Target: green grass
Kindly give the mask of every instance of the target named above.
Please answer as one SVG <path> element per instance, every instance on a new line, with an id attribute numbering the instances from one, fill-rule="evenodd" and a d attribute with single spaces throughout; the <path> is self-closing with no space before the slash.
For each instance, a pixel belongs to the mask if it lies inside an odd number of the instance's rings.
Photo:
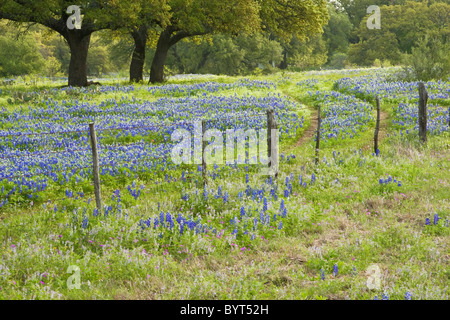
<path id="1" fill-rule="evenodd" d="M 316 102 L 308 96 L 308 89 L 295 85 L 301 80 L 313 78 L 318 79 L 313 90 L 330 91 L 335 81 L 346 74 L 286 74 L 289 79 L 279 83 L 276 93 L 284 94 L 301 103 L 297 112 L 305 117 L 305 128 L 282 143 L 280 153 L 295 154 L 296 158 L 281 163 L 278 181 L 279 200 L 269 202 L 268 211 L 271 215 L 279 212 L 286 177 L 293 173 L 292 194 L 286 204 L 288 214 L 281 229 L 264 227 L 253 241 L 241 232 L 235 240 L 228 231 L 221 238 L 187 233 L 181 237 L 179 232 L 165 233 L 160 239 L 156 230 L 140 231 L 139 221 L 159 213 L 158 207 L 165 212 L 186 212 L 216 227 L 225 229 L 231 219 L 239 215 L 241 207 L 255 206 L 255 202 L 239 202 L 237 193 L 245 189 L 245 170 L 236 171 L 224 169 L 216 180 L 209 179 L 209 188 L 215 191 L 220 184 L 230 192 L 230 201 L 225 204 L 219 199 L 202 200 L 201 174 L 197 173 L 187 182 L 164 183 L 164 173 L 159 176 L 161 184 L 156 184 L 143 173 L 137 177 L 104 178 L 103 198 L 109 200 L 114 189 L 121 188 L 123 213 L 89 220 L 89 229 L 80 228 L 83 207 L 94 208 L 73 199 L 56 202 L 59 208 L 66 205 L 66 211 L 53 212 L 53 205 L 21 205 L 0 211 L 0 299 L 373 299 L 387 293 L 391 299 L 403 299 L 407 291 L 412 293 L 412 299 L 448 299 L 448 287 L 450 283 L 449 252 L 450 228 L 445 226 L 445 220 L 450 218 L 449 188 L 450 184 L 450 137 L 447 131 L 440 136 L 430 136 L 426 147 L 421 146 L 414 136 L 403 140 L 396 136 L 390 120 L 386 120 L 386 135 L 380 142 L 380 157 L 372 156 L 373 127 L 353 139 L 338 140 L 335 144 L 322 144 L 319 165 L 314 164 L 314 141 L 309 139 L 299 146 L 295 144 L 309 124 Z M 367 287 L 368 267 L 378 265 L 381 271 L 381 288 L 372 290 Z M 67 268 L 76 264 L 81 270 L 81 289 L 69 289 Z M 123 189 L 134 180 L 137 186 L 144 184 L 143 195 L 137 201 Z M 403 185 L 380 185 L 378 180 L 390 175 Z M 217 94 L 260 95 L 260 91 L 240 90 Z M 88 95 L 94 102 L 114 98 L 115 94 Z M 20 106 L 5 103 L 9 95 L 1 94 L 0 106 L 11 110 Z M 152 100 L 156 98 L 139 89 L 136 99 Z M 65 187 L 54 186 L 49 189 L 48 196 L 60 194 Z M 266 177 L 256 177 L 248 182 L 252 186 L 260 186 Z M 393 102 L 381 106 L 391 119 Z M 213 81 L 232 82 L 239 78 L 219 77 Z M 180 194 L 190 192 L 190 201 L 181 201 Z M 432 223 L 435 212 L 442 218 L 437 226 Z M 257 77 L 277 82 L 281 76 Z M 308 185 L 305 189 L 298 181 L 300 173 Z M 312 173 L 316 175 L 316 184 L 309 185 Z M 332 273 L 335 264 L 340 271 L 335 277 Z M 425 218 L 430 218 L 432 225 L 425 226 Z M 325 272 L 325 279 L 321 281 L 320 270 Z M 257 172 L 257 167 L 251 167 L 250 172 Z M 180 177 L 180 169 L 172 175 Z M 196 166 L 187 168 L 196 172 Z M 67 99 L 60 95 L 54 99 Z M 136 141 L 123 138 L 124 142 Z"/>

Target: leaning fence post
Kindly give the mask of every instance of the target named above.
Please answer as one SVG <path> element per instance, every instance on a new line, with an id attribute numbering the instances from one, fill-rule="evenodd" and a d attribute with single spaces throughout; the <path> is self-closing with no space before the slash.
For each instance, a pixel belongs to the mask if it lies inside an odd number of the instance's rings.
<path id="1" fill-rule="evenodd" d="M 279 177 L 278 176 L 279 158 L 278 152 L 279 148 L 278 147 L 278 125 L 274 115 L 274 109 L 266 109 L 267 119 L 267 131 L 268 129 L 267 135 L 268 157 L 268 162 L 269 170 L 273 168 L 275 178 Z M 273 131 L 274 135 L 271 135 Z"/>
<path id="2" fill-rule="evenodd" d="M 427 142 L 427 105 L 428 95 L 427 91 L 423 82 L 419 82 L 419 109 L 418 113 L 419 123 L 419 137 L 423 144 Z"/>
<path id="3" fill-rule="evenodd" d="M 319 104 L 318 115 L 318 121 L 317 132 L 315 156 L 315 164 L 317 164 L 319 163 L 319 159 L 320 141 L 320 137 L 321 119 L 321 108 Z"/>
<path id="4" fill-rule="evenodd" d="M 202 120 L 202 172 L 203 182 L 203 186 L 206 186 L 207 184 L 207 174 L 206 169 L 207 171 L 205 156 L 206 143 L 205 139 L 206 127 L 206 120 Z"/>
<path id="5" fill-rule="evenodd" d="M 380 101 L 379 97 L 376 97 L 376 103 L 377 115 L 375 131 L 374 136 L 374 151 L 375 155 L 378 155 L 378 136 L 380 124 Z"/>
<path id="6" fill-rule="evenodd" d="M 95 128 L 95 124 L 90 122 L 89 126 L 91 142 L 93 161 L 93 172 L 94 188 L 97 210 L 98 210 L 98 214 L 101 214 L 101 196 L 100 185 L 99 168 L 99 164 L 97 144 L 97 140 Z"/>

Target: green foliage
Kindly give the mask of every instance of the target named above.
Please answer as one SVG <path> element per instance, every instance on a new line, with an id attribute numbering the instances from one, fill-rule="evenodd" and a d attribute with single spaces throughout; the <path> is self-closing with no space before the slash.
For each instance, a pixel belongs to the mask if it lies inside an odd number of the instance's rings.
<path id="1" fill-rule="evenodd" d="M 296 38 L 291 44 L 291 48 L 295 50 L 288 58 L 288 65 L 302 69 L 314 68 L 319 67 L 326 63 L 327 59 L 327 53 L 325 44 L 321 36 L 317 35 L 312 37 L 305 41 L 300 41 Z"/>
<path id="2" fill-rule="evenodd" d="M 402 53 L 411 53 L 416 41 L 429 31 L 442 37 L 444 42 L 448 41 L 450 33 L 449 29 L 450 15 L 450 4 L 439 2 L 434 3 L 429 6 L 426 1 L 422 2 L 409 0 L 396 5 L 384 5 L 380 7 L 381 11 L 381 29 L 368 29 L 366 24 L 369 14 L 361 20 L 358 28 L 355 33 L 358 39 L 355 43 L 351 45 L 348 53 L 350 62 L 363 66 L 371 66 L 376 58 L 381 61 L 388 60 L 394 65 L 402 62 Z"/>
<path id="3" fill-rule="evenodd" d="M 347 56 L 345 53 L 335 52 L 331 57 L 330 61 L 327 65 L 328 68 L 333 69 L 342 69 L 346 67 L 347 63 Z"/>
<path id="4" fill-rule="evenodd" d="M 450 75 L 450 43 L 441 41 L 443 40 L 438 37 L 428 35 L 417 42 L 417 46 L 412 49 L 412 54 L 407 56 L 405 60 L 405 71 L 410 73 L 411 78 L 424 81 L 428 81 L 433 79 L 440 80 L 447 80 Z"/>
<path id="5" fill-rule="evenodd" d="M 2 36 L 0 32 L 0 76 L 5 77 L 30 74 L 36 74 L 44 70 L 45 61 L 39 52 L 39 48 L 32 34 L 30 34 L 16 38 L 10 28 L 5 29 Z"/>
<path id="6" fill-rule="evenodd" d="M 328 53 L 328 62 L 330 62 L 334 54 L 338 52 L 341 53 L 346 53 L 348 49 L 350 36 L 353 26 L 350 21 L 346 13 L 338 10 L 333 6 L 329 5 L 328 9 L 329 11 L 330 19 L 328 23 L 324 28 L 324 32 L 323 36 L 326 46 Z"/>
<path id="7" fill-rule="evenodd" d="M 169 52 L 167 64 L 180 72 L 189 73 L 207 73 L 231 75 L 246 74 L 252 74 L 257 68 L 261 71 L 268 70 L 279 64 L 282 58 L 282 46 L 276 41 L 270 40 L 262 34 L 258 33 L 253 35 L 247 35 L 241 34 L 235 38 L 228 35 L 219 34 L 211 36 L 211 41 L 203 41 L 198 44 L 192 41 L 183 41 L 174 46 Z"/>

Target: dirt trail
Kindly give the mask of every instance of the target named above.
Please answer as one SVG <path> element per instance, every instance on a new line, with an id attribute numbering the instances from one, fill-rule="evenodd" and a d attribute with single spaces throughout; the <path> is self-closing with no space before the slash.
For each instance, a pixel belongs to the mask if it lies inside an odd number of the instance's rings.
<path id="1" fill-rule="evenodd" d="M 317 130 L 318 122 L 318 110 L 317 110 L 312 107 L 300 102 L 299 100 L 285 93 L 284 94 L 285 96 L 295 101 L 303 106 L 311 112 L 311 115 L 310 124 L 306 130 L 305 130 L 300 138 L 290 149 L 291 150 L 292 150 L 310 141 L 314 137 Z"/>
<path id="2" fill-rule="evenodd" d="M 306 143 L 310 142 L 314 137 L 317 131 L 318 121 L 318 110 L 317 110 L 310 106 L 306 105 L 302 103 L 297 99 L 285 93 L 284 95 L 289 98 L 294 100 L 309 109 L 311 113 L 311 118 L 309 127 L 305 130 L 300 138 L 295 144 L 289 149 L 292 150 Z M 389 113 L 385 111 L 381 110 L 380 119 L 380 127 L 378 136 L 379 146 L 381 141 L 385 139 L 387 135 L 387 129 L 388 125 Z M 372 138 L 371 142 L 363 147 L 362 150 L 369 150 L 369 149 L 373 150 L 373 144 L 374 142 Z"/>
<path id="3" fill-rule="evenodd" d="M 296 148 L 307 142 L 314 137 L 317 130 L 318 124 L 318 110 L 314 110 L 314 109 L 308 106 L 308 108 L 311 112 L 312 113 L 311 120 L 309 127 L 304 131 L 302 136 L 295 144 L 293 148 Z"/>

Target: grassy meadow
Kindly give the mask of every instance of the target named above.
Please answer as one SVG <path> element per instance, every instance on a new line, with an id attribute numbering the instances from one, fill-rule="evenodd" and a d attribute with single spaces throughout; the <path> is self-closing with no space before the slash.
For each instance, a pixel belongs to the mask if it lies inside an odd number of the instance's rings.
<path id="1" fill-rule="evenodd" d="M 317 71 L 254 77 L 208 77 L 170 80 L 161 86 L 136 85 L 104 79 L 101 85 L 81 89 L 62 87 L 60 83 L 16 81 L 13 85 L 0 87 L 0 299 L 389 299 L 449 299 L 450 141 L 449 124 L 450 82 L 428 82 L 429 129 L 427 145 L 419 143 L 417 123 L 417 83 L 394 81 L 395 69 L 359 69 L 336 71 Z M 259 174 L 260 164 L 210 164 L 207 168 L 207 188 L 203 187 L 202 172 L 197 164 L 174 164 L 171 159 L 171 134 L 182 122 L 209 119 L 208 127 L 223 131 L 231 128 L 264 129 L 266 108 L 273 108 L 280 128 L 280 170 L 277 180 Z M 96 209 L 92 179 L 92 157 L 87 125 L 95 121 L 99 141 L 102 205 L 101 213 Z M 381 98 L 381 119 L 378 155 L 372 150 L 376 116 L 375 95 Z M 322 119 L 319 163 L 315 163 L 315 133 L 319 105 Z M 74 273 L 67 270 L 71 266 L 78 266 L 80 285 L 78 289 L 69 285 Z"/>

